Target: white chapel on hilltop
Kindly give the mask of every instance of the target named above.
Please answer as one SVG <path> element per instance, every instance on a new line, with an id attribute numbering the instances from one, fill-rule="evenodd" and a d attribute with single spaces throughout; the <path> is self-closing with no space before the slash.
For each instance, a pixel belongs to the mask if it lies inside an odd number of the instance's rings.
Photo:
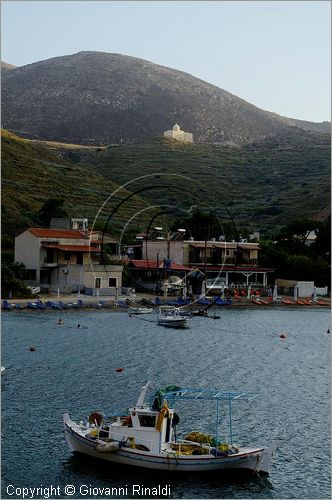
<path id="1" fill-rule="evenodd" d="M 177 123 L 173 126 L 172 130 L 168 130 L 164 132 L 164 137 L 168 138 L 169 139 L 173 139 L 184 142 L 188 142 L 193 143 L 193 134 L 188 132 L 183 131 L 181 130 L 179 125 Z"/>

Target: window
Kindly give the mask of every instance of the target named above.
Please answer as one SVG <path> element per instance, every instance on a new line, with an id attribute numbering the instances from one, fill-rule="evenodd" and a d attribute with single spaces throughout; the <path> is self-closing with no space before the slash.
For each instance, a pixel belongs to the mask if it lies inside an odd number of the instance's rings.
<path id="1" fill-rule="evenodd" d="M 83 253 L 81 252 L 77 252 L 76 259 L 77 266 L 78 265 L 83 265 Z"/>
<path id="2" fill-rule="evenodd" d="M 115 278 L 109 277 L 108 280 L 108 286 L 111 287 L 117 287 L 117 278 Z"/>
<path id="3" fill-rule="evenodd" d="M 99 277 L 95 277 L 95 288 L 101 288 L 101 278 Z"/>
<path id="4" fill-rule="evenodd" d="M 66 261 L 70 261 L 70 253 L 68 252 L 64 252 L 64 260 Z"/>
<path id="5" fill-rule="evenodd" d="M 138 417 L 140 422 L 141 427 L 155 427 L 155 419 L 156 419 L 155 415 L 140 415 L 139 413 Z"/>
<path id="6" fill-rule="evenodd" d="M 24 279 L 26 280 L 35 281 L 36 279 L 36 270 L 34 269 L 25 269 L 24 272 Z"/>
<path id="7" fill-rule="evenodd" d="M 54 257 L 55 257 L 54 253 L 54 249 L 52 248 L 47 248 L 47 253 L 46 262 L 49 263 L 54 263 Z"/>

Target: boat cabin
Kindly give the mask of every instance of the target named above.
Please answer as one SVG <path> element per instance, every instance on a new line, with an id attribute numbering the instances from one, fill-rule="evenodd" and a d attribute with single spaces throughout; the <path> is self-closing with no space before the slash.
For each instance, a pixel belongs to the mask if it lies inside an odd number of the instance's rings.
<path id="1" fill-rule="evenodd" d="M 129 409 L 129 415 L 125 417 L 118 417 L 116 422 L 111 424 L 109 430 L 109 438 L 120 441 L 124 441 L 128 440 L 128 444 L 134 448 L 140 448 L 143 450 L 158 453 L 167 446 L 170 441 L 174 439 L 173 430 L 173 425 L 174 410 L 165 405 L 159 410 L 152 410 L 148 405 L 144 404 L 145 386 L 138 399 L 136 406 Z"/>

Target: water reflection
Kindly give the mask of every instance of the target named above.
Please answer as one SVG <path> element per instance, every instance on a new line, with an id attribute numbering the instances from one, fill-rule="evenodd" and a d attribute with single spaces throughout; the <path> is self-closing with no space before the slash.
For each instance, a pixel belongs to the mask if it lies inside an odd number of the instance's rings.
<path id="1" fill-rule="evenodd" d="M 268 476 L 242 472 L 228 471 L 203 472 L 191 474 L 144 469 L 128 466 L 124 467 L 118 464 L 109 463 L 82 455 L 76 454 L 64 461 L 62 467 L 61 482 L 64 484 L 75 477 L 75 484 L 79 484 L 94 488 L 112 487 L 117 489 L 124 488 L 129 492 L 124 498 L 137 498 L 137 495 L 131 495 L 133 485 L 141 485 L 145 488 L 153 488 L 170 486 L 170 494 L 162 498 L 191 498 L 195 497 L 214 498 L 225 498 L 233 493 L 235 488 L 239 494 L 242 490 L 247 498 L 264 497 L 267 493 L 270 497 L 273 486 Z M 155 498 L 155 495 L 147 495 L 146 498 Z M 111 497 L 116 498 L 117 494 Z M 78 494 L 76 498 L 82 496 Z"/>

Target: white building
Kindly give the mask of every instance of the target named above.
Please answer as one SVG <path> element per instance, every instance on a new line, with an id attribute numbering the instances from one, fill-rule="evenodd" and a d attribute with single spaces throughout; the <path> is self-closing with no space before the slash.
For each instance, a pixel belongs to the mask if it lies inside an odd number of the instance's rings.
<path id="1" fill-rule="evenodd" d="M 182 142 L 186 142 L 193 143 L 193 134 L 188 132 L 186 132 L 180 129 L 180 127 L 177 123 L 174 125 L 172 130 L 168 130 L 164 132 L 164 137 L 171 139 L 177 140 Z"/>
<path id="2" fill-rule="evenodd" d="M 89 231 L 85 229 L 41 228 L 29 228 L 15 238 L 15 262 L 20 262 L 24 264 L 26 269 L 26 275 L 25 284 L 31 286 L 38 286 L 50 291 L 55 291 L 59 289 L 61 293 L 67 293 L 79 291 L 85 291 L 90 294 L 95 294 L 97 289 L 100 295 L 112 295 L 116 293 L 117 289 L 122 287 L 122 265 L 104 264 L 102 260 L 102 254 L 107 254 L 110 250 L 113 255 L 117 253 L 118 240 L 108 235 L 103 235 L 98 231 Z"/>

